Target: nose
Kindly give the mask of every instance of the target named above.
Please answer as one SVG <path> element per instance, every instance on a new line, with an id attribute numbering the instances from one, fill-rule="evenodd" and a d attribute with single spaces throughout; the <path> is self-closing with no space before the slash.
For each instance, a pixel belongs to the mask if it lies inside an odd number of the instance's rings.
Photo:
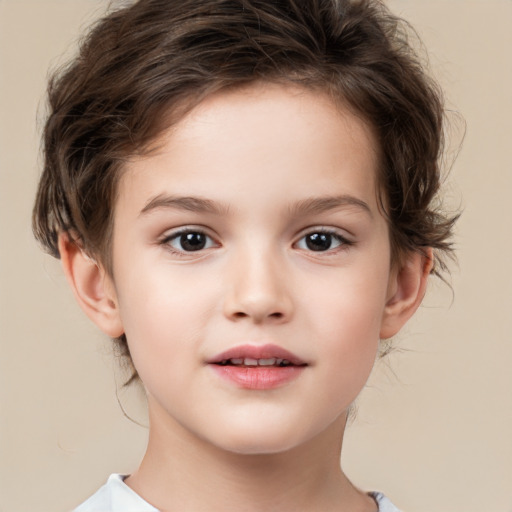
<path id="1" fill-rule="evenodd" d="M 237 321 L 245 319 L 257 324 L 266 323 L 285 323 L 291 319 L 293 311 L 293 304 L 290 290 L 291 284 L 287 276 L 284 263 L 278 258 L 272 256 L 269 252 L 258 251 L 257 253 L 238 255 L 235 262 L 231 262 L 224 304 L 224 313 L 230 320 Z"/>

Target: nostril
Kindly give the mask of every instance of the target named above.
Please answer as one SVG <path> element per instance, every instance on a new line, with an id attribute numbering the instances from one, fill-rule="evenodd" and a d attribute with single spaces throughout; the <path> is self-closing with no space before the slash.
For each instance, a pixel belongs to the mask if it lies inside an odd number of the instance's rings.
<path id="1" fill-rule="evenodd" d="M 241 319 L 257 315 L 251 315 L 242 311 L 238 311 L 233 313 L 232 317 L 236 319 Z M 266 316 L 267 318 L 280 319 L 284 318 L 285 315 L 281 312 L 275 312 L 267 315 Z M 266 317 L 263 314 L 261 318 L 262 318 Z"/>

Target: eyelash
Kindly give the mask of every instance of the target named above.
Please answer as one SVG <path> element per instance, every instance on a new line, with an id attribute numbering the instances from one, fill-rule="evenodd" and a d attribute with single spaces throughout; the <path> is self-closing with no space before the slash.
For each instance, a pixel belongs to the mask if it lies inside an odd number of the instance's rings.
<path id="1" fill-rule="evenodd" d="M 213 238 L 200 228 L 194 228 L 188 227 L 179 230 L 167 235 L 161 240 L 160 244 L 166 246 L 167 249 L 175 255 L 183 257 L 197 253 L 201 253 L 205 250 L 218 245 L 213 239 Z M 202 247 L 197 250 L 192 250 L 178 249 L 172 245 L 172 241 L 179 241 L 181 237 L 188 234 L 193 235 L 199 235 L 205 237 L 206 241 L 207 247 Z"/>
<path id="2" fill-rule="evenodd" d="M 314 228 L 309 230 L 293 245 L 298 246 L 300 242 L 314 235 L 318 235 L 331 237 L 331 246 L 334 239 L 338 244 L 335 248 L 329 247 L 325 250 L 316 251 L 310 248 L 300 249 L 313 253 L 321 253 L 319 254 L 327 253 L 332 254 L 346 249 L 350 246 L 354 244 L 354 242 L 348 239 L 335 230 L 324 228 Z"/>
<path id="3" fill-rule="evenodd" d="M 203 230 L 199 228 L 193 228 L 187 227 L 172 233 L 166 236 L 161 240 L 160 244 L 164 246 L 175 255 L 182 257 L 186 257 L 197 253 L 201 253 L 206 250 L 219 245 L 214 239 Z M 331 254 L 346 249 L 355 243 L 334 230 L 323 228 L 313 228 L 302 235 L 297 242 L 292 245 L 304 251 L 314 253 L 327 253 Z M 178 241 L 185 235 L 197 235 L 205 237 L 205 246 L 195 250 L 187 250 L 183 248 L 179 249 L 172 245 L 172 241 Z M 305 242 L 306 248 L 299 247 L 300 242 L 314 235 L 320 235 L 326 237 L 331 237 L 329 247 L 324 250 L 320 250 L 316 251 L 310 247 L 307 247 L 307 241 Z M 337 246 L 333 248 L 331 247 L 333 240 L 337 242 Z"/>

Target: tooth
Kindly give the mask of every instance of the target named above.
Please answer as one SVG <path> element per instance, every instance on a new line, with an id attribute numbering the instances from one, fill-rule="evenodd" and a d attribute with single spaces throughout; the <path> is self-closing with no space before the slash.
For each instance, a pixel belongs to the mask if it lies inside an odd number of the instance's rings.
<path id="1" fill-rule="evenodd" d="M 289 366 L 291 364 L 289 360 L 283 359 L 281 364 L 283 365 L 281 366 Z"/>
<path id="2" fill-rule="evenodd" d="M 283 361 L 283 359 L 278 359 L 280 358 L 276 359 L 276 363 L 279 367 L 282 363 Z"/>
<path id="3" fill-rule="evenodd" d="M 234 365 L 242 365 L 244 363 L 244 359 L 242 358 L 234 358 L 229 361 Z"/>
<path id="4" fill-rule="evenodd" d="M 258 360 L 256 359 L 249 358 L 245 358 L 243 361 L 244 365 L 247 366 L 257 366 L 258 364 Z"/>
<path id="5" fill-rule="evenodd" d="M 261 366 L 270 366 L 275 365 L 276 361 L 276 359 L 274 358 L 270 358 L 266 359 L 260 359 L 258 360 L 258 364 Z"/>

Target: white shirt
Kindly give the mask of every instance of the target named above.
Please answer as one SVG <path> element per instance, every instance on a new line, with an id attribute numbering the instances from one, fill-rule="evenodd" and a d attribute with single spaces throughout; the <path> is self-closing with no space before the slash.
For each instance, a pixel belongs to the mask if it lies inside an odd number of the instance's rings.
<path id="1" fill-rule="evenodd" d="M 112 474 L 106 483 L 92 496 L 72 511 L 75 512 L 158 512 L 158 510 L 144 500 L 129 487 L 124 482 L 125 476 L 117 474 Z M 401 512 L 381 493 L 370 493 L 377 503 L 379 507 L 379 512 Z"/>

